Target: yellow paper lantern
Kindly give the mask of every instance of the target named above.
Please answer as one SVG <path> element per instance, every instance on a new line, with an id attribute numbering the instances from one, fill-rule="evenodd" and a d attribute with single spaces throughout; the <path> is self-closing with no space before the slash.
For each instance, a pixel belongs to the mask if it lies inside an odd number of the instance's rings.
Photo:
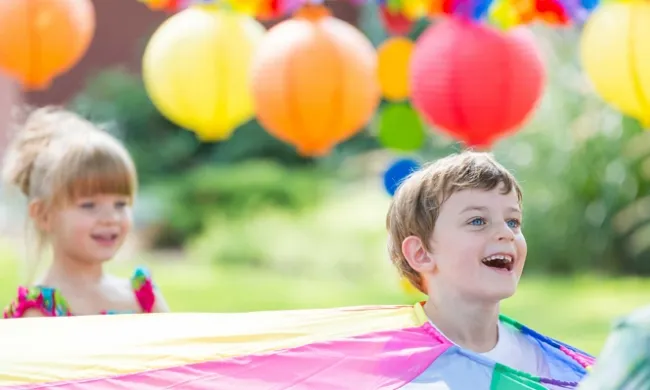
<path id="1" fill-rule="evenodd" d="M 199 138 L 205 141 L 220 141 L 228 138 L 236 127 L 251 119 L 255 114 L 250 85 L 250 70 L 252 59 L 265 32 L 261 24 L 248 16 L 210 6 L 196 6 L 187 9 L 169 18 L 154 34 L 148 44 L 143 59 L 143 79 L 150 98 L 159 111 L 171 121 L 196 133 Z"/>
<path id="2" fill-rule="evenodd" d="M 412 20 L 416 20 L 421 18 L 427 15 L 427 12 L 430 7 L 431 0 L 402 0 L 401 4 L 402 12 L 406 17 Z"/>
<path id="3" fill-rule="evenodd" d="M 256 15 L 260 8 L 262 4 L 265 0 L 227 0 L 227 4 L 235 11 L 249 15 Z"/>
<path id="4" fill-rule="evenodd" d="M 496 0 L 493 4 L 489 11 L 489 20 L 495 25 L 502 29 L 509 29 L 519 25 L 521 21 L 517 9 L 513 6 L 509 0 Z"/>
<path id="5" fill-rule="evenodd" d="M 646 128 L 650 126 L 650 2 L 634 0 L 629 2 L 604 3 L 597 8 L 585 25 L 581 39 L 581 57 L 583 67 L 598 94 L 607 102 L 622 112 L 640 120 Z"/>
<path id="6" fill-rule="evenodd" d="M 378 74 L 381 91 L 384 97 L 389 100 L 403 100 L 408 98 L 410 94 L 409 81 L 409 64 L 414 45 L 412 41 L 405 37 L 392 37 L 385 41 L 378 49 Z"/>

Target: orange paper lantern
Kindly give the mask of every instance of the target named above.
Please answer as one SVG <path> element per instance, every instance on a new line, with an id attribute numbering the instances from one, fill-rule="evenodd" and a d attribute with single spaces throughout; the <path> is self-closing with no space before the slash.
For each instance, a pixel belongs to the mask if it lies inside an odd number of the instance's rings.
<path id="1" fill-rule="evenodd" d="M 75 65 L 87 51 L 95 31 L 95 12 L 91 0 L 0 0 L 0 70 L 19 81 L 26 89 L 46 89 L 53 78 L 67 71 Z"/>
<path id="2" fill-rule="evenodd" d="M 349 138 L 361 130 L 370 120 L 380 100 L 380 92 L 377 77 L 377 57 L 372 45 L 364 35 L 351 25 L 339 19 L 334 18 L 326 8 L 316 5 L 307 5 L 297 12 L 294 18 L 283 22 L 270 29 L 263 41 L 253 65 L 253 92 L 258 121 L 273 136 L 295 146 L 302 156 L 324 156 L 337 144 Z"/>

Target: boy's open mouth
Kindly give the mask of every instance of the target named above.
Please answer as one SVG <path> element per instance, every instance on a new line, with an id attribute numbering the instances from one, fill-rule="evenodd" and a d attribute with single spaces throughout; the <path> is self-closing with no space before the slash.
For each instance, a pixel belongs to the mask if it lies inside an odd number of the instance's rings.
<path id="1" fill-rule="evenodd" d="M 500 254 L 495 254 L 497 255 L 492 255 L 482 259 L 482 263 L 487 266 L 492 268 L 510 271 L 512 271 L 514 263 L 512 255 Z"/>

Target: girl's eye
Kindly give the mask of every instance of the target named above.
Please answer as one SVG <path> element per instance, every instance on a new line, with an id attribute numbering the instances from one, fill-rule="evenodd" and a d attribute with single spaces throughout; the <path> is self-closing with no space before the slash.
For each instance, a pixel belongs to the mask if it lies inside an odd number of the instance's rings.
<path id="1" fill-rule="evenodd" d="M 119 209 L 125 208 L 127 206 L 127 202 L 125 201 L 119 201 L 115 203 L 115 207 Z"/>
<path id="2" fill-rule="evenodd" d="M 521 226 L 521 222 L 518 220 L 516 219 L 512 219 L 507 221 L 509 227 L 515 229 L 520 227 Z"/>
<path id="3" fill-rule="evenodd" d="M 481 226 L 485 224 L 486 222 L 484 218 L 478 217 L 471 220 L 470 220 L 469 224 L 475 226 Z"/>
<path id="4" fill-rule="evenodd" d="M 95 205 L 94 202 L 84 202 L 80 204 L 80 207 L 84 209 L 90 209 L 94 208 Z"/>

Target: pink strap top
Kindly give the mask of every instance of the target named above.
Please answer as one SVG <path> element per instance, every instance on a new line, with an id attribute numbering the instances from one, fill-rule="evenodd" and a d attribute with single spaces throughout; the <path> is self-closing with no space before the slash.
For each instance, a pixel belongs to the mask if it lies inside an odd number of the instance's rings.
<path id="1" fill-rule="evenodd" d="M 11 318 L 21 318 L 27 310 L 36 309 L 46 316 L 51 317 L 70 316 L 74 315 L 71 311 L 67 302 L 58 290 L 50 287 L 42 286 L 25 287 L 21 286 L 18 289 L 17 298 L 5 308 L 3 315 L 4 319 Z M 143 313 L 151 313 L 155 302 L 155 287 L 149 273 L 145 268 L 139 267 L 135 271 L 131 279 L 132 286 L 134 293 Z M 130 314 L 130 313 L 110 311 L 104 311 L 98 314 Z"/>

